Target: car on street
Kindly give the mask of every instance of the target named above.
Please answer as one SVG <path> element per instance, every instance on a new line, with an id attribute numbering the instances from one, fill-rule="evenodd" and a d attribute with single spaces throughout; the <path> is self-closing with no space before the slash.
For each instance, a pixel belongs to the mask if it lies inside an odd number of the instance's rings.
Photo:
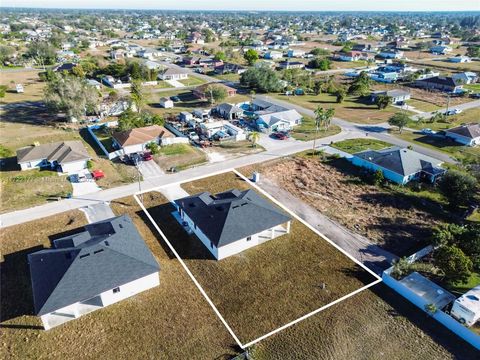
<path id="1" fill-rule="evenodd" d="M 272 134 L 272 137 L 279 140 L 284 140 L 288 139 L 288 137 L 285 133 L 281 132 L 277 132 Z"/>
<path id="2" fill-rule="evenodd" d="M 445 111 L 445 115 L 447 115 L 447 116 L 460 114 L 463 111 L 460 109 L 454 108 L 456 109 L 452 109 Z"/>

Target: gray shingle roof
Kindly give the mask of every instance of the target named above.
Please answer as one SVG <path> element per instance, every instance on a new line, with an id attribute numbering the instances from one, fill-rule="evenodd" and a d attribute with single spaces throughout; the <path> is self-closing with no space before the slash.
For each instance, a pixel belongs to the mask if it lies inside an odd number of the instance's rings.
<path id="1" fill-rule="evenodd" d="M 207 192 L 202 193 L 176 200 L 175 202 L 192 220 L 201 231 L 218 247 L 220 247 L 287 222 L 292 218 L 282 210 L 252 190 L 239 191 L 235 189 L 220 193 L 214 196 Z"/>
<path id="2" fill-rule="evenodd" d="M 54 248 L 39 251 L 28 255 L 30 270 L 35 310 L 38 315 L 43 315 L 80 301 L 85 301 L 102 293 L 124 284 L 159 271 L 160 267 L 129 217 L 125 215 L 118 217 L 87 225 L 84 232 L 59 239 L 54 241 Z"/>
<path id="3" fill-rule="evenodd" d="M 17 150 L 17 162 L 19 163 L 46 159 L 51 162 L 56 161 L 61 164 L 77 161 L 91 159 L 87 151 L 81 141 L 65 141 L 63 142 L 58 142 L 33 146 L 25 147 Z"/>
<path id="4" fill-rule="evenodd" d="M 395 146 L 379 150 L 367 150 L 353 154 L 357 157 L 392 171 L 403 176 L 414 174 L 420 171 L 424 171 L 433 174 L 437 172 L 439 164 L 443 163 L 439 160 L 405 148 L 400 148 Z"/>
<path id="5" fill-rule="evenodd" d="M 222 103 L 218 105 L 217 106 L 217 110 L 220 111 L 230 114 L 233 113 L 242 113 L 243 111 L 241 108 L 233 104 L 226 103 Z"/>
<path id="6" fill-rule="evenodd" d="M 457 134 L 463 136 L 467 138 L 473 139 L 477 137 L 480 137 L 480 123 L 473 123 L 469 124 L 463 125 L 446 130 L 448 132 Z"/>

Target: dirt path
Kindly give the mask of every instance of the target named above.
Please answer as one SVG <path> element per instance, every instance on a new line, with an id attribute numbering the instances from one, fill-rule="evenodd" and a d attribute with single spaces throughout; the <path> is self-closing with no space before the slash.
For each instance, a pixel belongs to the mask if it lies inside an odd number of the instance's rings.
<path id="1" fill-rule="evenodd" d="M 371 243 L 367 238 L 351 232 L 319 212 L 314 208 L 297 198 L 267 177 L 263 177 L 261 181 L 258 185 L 291 210 L 317 229 L 323 234 L 362 263 L 380 275 L 383 270 L 389 267 L 393 260 L 399 258 L 395 255 L 382 249 L 378 246 Z"/>

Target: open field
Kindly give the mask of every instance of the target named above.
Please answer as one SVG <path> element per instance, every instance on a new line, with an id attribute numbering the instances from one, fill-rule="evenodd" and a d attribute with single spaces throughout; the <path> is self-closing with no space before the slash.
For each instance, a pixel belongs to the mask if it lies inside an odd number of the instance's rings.
<path id="1" fill-rule="evenodd" d="M 448 215 L 441 207 L 440 198 L 436 192 L 430 191 L 428 184 L 422 184 L 421 189 L 390 185 L 379 187 L 367 184 L 362 178 L 362 170 L 354 166 L 344 159 L 329 159 L 323 162 L 303 154 L 299 154 L 293 158 L 259 164 L 245 168 L 246 174 L 256 170 L 278 185 L 312 206 L 325 215 L 352 231 L 362 235 L 389 251 L 399 256 L 407 256 L 425 246 L 430 236 L 432 227 L 444 221 Z"/>
<path id="2" fill-rule="evenodd" d="M 198 149 L 188 144 L 175 144 L 161 147 L 159 154 L 155 155 L 155 160 L 162 169 L 167 170 L 174 166 L 177 170 L 181 170 L 192 166 L 201 164 L 207 161 L 205 153 Z"/>
<path id="3" fill-rule="evenodd" d="M 44 84 L 39 77 L 39 70 L 29 69 L 25 69 L 24 71 L 6 72 L 0 71 L 0 84 L 7 85 L 8 88 L 4 98 L 0 99 L 0 104 L 17 103 L 28 101 L 41 101 L 43 97 L 43 90 Z M 24 87 L 24 93 L 16 93 L 16 84 L 22 84 Z"/>
<path id="4" fill-rule="evenodd" d="M 216 74 L 213 72 L 211 73 L 210 73 L 207 75 L 226 81 L 233 81 L 235 82 L 240 80 L 240 77 L 241 75 L 235 73 L 223 74 Z"/>
<path id="5" fill-rule="evenodd" d="M 445 130 L 465 123 L 480 122 L 480 108 L 472 108 L 465 110 L 459 114 L 447 117 L 445 121 L 430 122 L 429 120 L 421 121 L 413 121 L 409 122 L 407 126 L 411 128 L 420 130 L 424 128 L 429 128 L 433 130 Z"/>
<path id="6" fill-rule="evenodd" d="M 334 125 L 330 125 L 328 129 L 322 129 L 316 132 L 316 127 L 314 119 L 308 116 L 304 116 L 302 123 L 298 126 L 294 127 L 290 132 L 291 136 L 297 140 L 308 141 L 312 140 L 315 138 L 321 138 L 330 136 L 335 135 L 341 132 L 341 127 Z"/>
<path id="7" fill-rule="evenodd" d="M 375 104 L 368 103 L 362 100 L 357 97 L 347 96 L 344 102 L 340 104 L 336 102 L 336 97 L 330 94 L 324 93 L 318 95 L 318 96 L 314 95 L 288 96 L 280 94 L 269 94 L 272 96 L 281 100 L 288 101 L 311 110 L 315 110 L 318 106 L 326 108 L 335 108 L 335 116 L 336 116 L 345 120 L 360 123 L 373 124 L 387 121 L 389 117 L 399 110 L 390 106 L 380 111 Z"/>
<path id="8" fill-rule="evenodd" d="M 379 150 L 393 145 L 386 142 L 374 139 L 369 139 L 360 138 L 356 139 L 350 139 L 337 142 L 331 145 L 336 148 L 351 154 L 362 151 L 370 149 L 371 150 Z"/>
<path id="9" fill-rule="evenodd" d="M 185 85 L 186 86 L 198 86 L 206 83 L 206 81 L 200 78 L 189 74 L 189 75 L 188 79 L 179 80 L 179 82 Z"/>
<path id="10" fill-rule="evenodd" d="M 415 60 L 413 57 L 412 60 L 408 62 L 415 64 L 437 69 L 445 71 L 453 71 L 457 72 L 464 71 L 473 71 L 480 72 L 480 61 L 473 61 L 469 63 L 453 63 L 446 60 L 437 60 L 427 59 Z M 454 56 L 451 53 L 448 57 Z"/>

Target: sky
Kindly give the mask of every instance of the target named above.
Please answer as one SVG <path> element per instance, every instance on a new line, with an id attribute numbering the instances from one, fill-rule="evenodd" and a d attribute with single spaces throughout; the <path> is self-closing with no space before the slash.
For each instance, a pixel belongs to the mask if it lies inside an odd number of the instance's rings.
<path id="1" fill-rule="evenodd" d="M 101 8 L 124 9 L 157 9 L 180 10 L 253 10 L 318 11 L 443 11 L 466 11 L 471 10 L 480 11 L 480 0 L 335 0 L 256 0 L 184 0 L 178 1 L 162 0 L 71 0 L 67 2 L 63 0 L 1 0 L 1 7 L 37 7 L 60 8 Z"/>

